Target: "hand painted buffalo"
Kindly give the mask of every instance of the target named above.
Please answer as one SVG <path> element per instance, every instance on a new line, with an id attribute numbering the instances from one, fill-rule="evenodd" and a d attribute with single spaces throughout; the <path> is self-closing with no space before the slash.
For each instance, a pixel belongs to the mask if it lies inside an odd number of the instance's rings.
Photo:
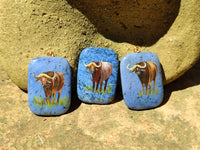
<path id="1" fill-rule="evenodd" d="M 54 103 L 55 97 L 57 90 L 58 92 L 57 105 L 59 102 L 59 100 L 62 89 L 65 82 L 64 75 L 62 73 L 58 72 L 48 71 L 50 72 L 45 72 L 37 76 L 35 76 L 34 72 L 33 75 L 36 79 L 36 81 L 40 81 L 44 89 L 44 91 L 46 98 L 46 102 L 47 102 L 49 98 L 49 105 L 51 102 L 51 98 L 53 94 L 53 105 Z"/>
<path id="2" fill-rule="evenodd" d="M 148 92 L 147 92 L 148 90 L 148 85 L 149 87 L 149 94 L 151 94 L 151 81 L 155 82 L 154 83 L 153 89 L 153 93 L 155 92 L 155 88 L 157 72 L 158 72 L 158 67 L 156 63 L 151 61 L 147 62 L 148 61 L 143 61 L 139 63 L 138 63 L 131 68 L 130 69 L 128 64 L 127 66 L 127 70 L 128 68 L 131 72 L 131 73 L 135 72 L 138 76 L 141 82 L 143 90 L 143 94 L 146 94 L 147 96 Z M 144 85 L 146 88 L 146 90 L 144 90 Z"/>
<path id="3" fill-rule="evenodd" d="M 87 65 L 84 64 L 87 69 L 89 69 L 92 75 L 93 89 L 92 89 L 94 92 L 95 84 L 96 82 L 96 91 L 98 88 L 99 82 L 100 84 L 100 90 L 101 92 L 103 82 L 105 79 L 104 92 L 106 89 L 107 83 L 109 78 L 112 73 L 112 67 L 110 63 L 108 62 L 98 61 L 94 61 L 96 62 L 92 62 Z"/>

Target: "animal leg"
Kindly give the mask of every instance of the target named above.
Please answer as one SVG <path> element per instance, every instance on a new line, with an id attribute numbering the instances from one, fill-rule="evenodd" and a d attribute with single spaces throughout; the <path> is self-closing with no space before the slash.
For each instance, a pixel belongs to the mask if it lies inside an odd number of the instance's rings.
<path id="1" fill-rule="evenodd" d="M 154 80 L 153 93 L 155 93 L 155 87 L 156 79 Z"/>
<path id="2" fill-rule="evenodd" d="M 145 94 L 144 91 L 144 85 L 142 83 L 143 93 L 144 94 Z"/>
<path id="3" fill-rule="evenodd" d="M 44 100 L 44 98 L 42 98 L 43 105 L 47 104 L 46 103 Z"/>
<path id="4" fill-rule="evenodd" d="M 102 89 L 103 81 L 101 82 L 100 83 L 100 92 Z"/>
<path id="5" fill-rule="evenodd" d="M 149 96 L 151 93 L 151 82 L 149 82 Z"/>
<path id="6" fill-rule="evenodd" d="M 147 94 L 148 88 L 148 84 L 147 85 L 146 83 L 145 88 L 146 86 L 145 95 L 149 95 Z"/>
<path id="7" fill-rule="evenodd" d="M 48 97 L 46 95 L 46 105 L 48 102 Z"/>
<path id="8" fill-rule="evenodd" d="M 58 92 L 58 96 L 56 104 L 60 103 L 59 102 L 59 100 L 61 92 Z"/>
<path id="9" fill-rule="evenodd" d="M 55 97 L 55 92 L 53 95 L 53 103 L 54 105 Z"/>
<path id="10" fill-rule="evenodd" d="M 93 82 L 93 87 L 92 91 L 94 91 L 95 86 L 95 82 Z"/>
<path id="11" fill-rule="evenodd" d="M 48 105 L 52 104 L 51 103 L 51 96 L 49 96 L 49 100 Z"/>
<path id="12" fill-rule="evenodd" d="M 99 83 L 99 81 L 96 86 L 96 91 L 97 91 Z"/>
<path id="13" fill-rule="evenodd" d="M 108 78 L 106 81 L 105 79 L 104 91 L 106 90 L 106 85 L 107 87 Z"/>

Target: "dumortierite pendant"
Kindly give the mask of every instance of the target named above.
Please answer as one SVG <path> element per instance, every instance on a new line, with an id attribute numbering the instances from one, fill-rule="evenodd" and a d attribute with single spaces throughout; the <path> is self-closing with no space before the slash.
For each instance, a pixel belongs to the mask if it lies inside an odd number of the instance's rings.
<path id="1" fill-rule="evenodd" d="M 161 104 L 161 103 L 163 99 L 163 87 L 161 69 L 159 60 L 156 54 L 155 54 L 151 52 L 141 52 L 139 53 L 135 53 L 129 54 L 123 57 L 121 61 L 120 67 L 121 81 L 124 100 L 126 105 L 131 109 L 140 110 L 144 109 L 148 109 L 156 107 Z"/>
<path id="2" fill-rule="evenodd" d="M 89 47 L 89 48 L 84 49 L 81 53 L 79 60 L 78 70 L 77 81 L 77 91 L 79 99 L 84 102 L 88 103 L 107 104 L 112 102 L 113 101 L 116 90 L 117 79 L 118 69 L 118 61 L 117 54 L 112 50 L 104 48 L 93 47 Z"/>
<path id="3" fill-rule="evenodd" d="M 28 76 L 28 99 L 29 107 L 34 114 L 47 116 L 58 115 L 64 114 L 69 108 L 70 107 L 71 99 L 71 70 L 68 61 L 63 58 L 57 57 L 39 57 L 32 60 L 29 65 Z"/>

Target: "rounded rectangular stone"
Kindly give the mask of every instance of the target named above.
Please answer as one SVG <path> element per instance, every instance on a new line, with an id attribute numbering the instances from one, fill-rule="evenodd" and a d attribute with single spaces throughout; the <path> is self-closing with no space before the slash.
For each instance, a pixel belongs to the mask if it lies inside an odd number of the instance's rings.
<path id="1" fill-rule="evenodd" d="M 32 60 L 29 65 L 28 74 L 28 101 L 30 110 L 35 114 L 39 115 L 50 116 L 55 115 L 59 115 L 63 114 L 69 109 L 71 101 L 71 70 L 68 61 L 63 58 L 57 57 L 39 57 Z"/>
<path id="2" fill-rule="evenodd" d="M 117 79 L 118 69 L 118 58 L 116 53 L 112 50 L 104 48 L 93 47 L 89 47 L 89 48 L 84 49 L 81 53 L 79 60 L 78 70 L 77 81 L 77 91 L 79 99 L 84 102 L 88 103 L 107 104 L 112 102 L 113 101 L 116 90 Z"/>
<path id="3" fill-rule="evenodd" d="M 162 76 L 160 64 L 159 60 L 156 54 L 155 54 L 151 52 L 141 52 L 139 53 L 135 53 L 129 54 L 123 57 L 121 61 L 120 67 L 121 81 L 124 100 L 126 105 L 131 109 L 140 110 L 144 109 L 148 109 L 156 107 L 162 102 L 163 98 L 163 89 Z"/>

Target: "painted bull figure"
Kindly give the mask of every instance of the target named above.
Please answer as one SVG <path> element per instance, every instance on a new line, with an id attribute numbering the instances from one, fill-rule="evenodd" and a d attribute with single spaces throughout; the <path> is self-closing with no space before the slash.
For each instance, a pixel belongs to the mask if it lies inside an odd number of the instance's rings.
<path id="1" fill-rule="evenodd" d="M 151 94 L 151 81 L 155 82 L 154 83 L 153 89 L 153 93 L 155 92 L 155 88 L 157 72 L 158 72 L 158 67 L 156 63 L 151 61 L 143 61 L 139 63 L 138 63 L 131 68 L 130 69 L 128 64 L 127 66 L 127 70 L 128 68 L 131 72 L 131 73 L 135 72 L 138 76 L 141 82 L 143 90 L 143 94 L 147 94 L 146 95 L 148 94 L 147 90 L 148 92 L 148 85 L 149 87 L 149 94 Z M 144 87 L 146 87 L 146 90 L 144 90 Z"/>
<path id="2" fill-rule="evenodd" d="M 87 69 L 91 72 L 92 76 L 93 87 L 93 91 L 94 91 L 95 85 L 96 82 L 96 91 L 98 88 L 100 82 L 100 90 L 101 92 L 103 82 L 105 79 L 104 92 L 106 89 L 107 83 L 109 78 L 112 73 L 112 67 L 110 63 L 109 62 L 97 61 L 96 62 L 92 62 L 86 65 L 84 64 Z"/>
<path id="3" fill-rule="evenodd" d="M 58 92 L 57 104 L 58 102 L 59 104 L 59 100 L 62 89 L 65 82 L 64 75 L 62 73 L 58 72 L 48 71 L 50 72 L 45 72 L 37 76 L 35 76 L 34 72 L 33 75 L 36 79 L 36 81 L 40 81 L 44 89 L 44 92 L 46 97 L 46 101 L 47 103 L 49 99 L 49 105 L 51 102 L 51 98 L 53 94 L 53 105 L 54 103 L 55 97 L 57 90 Z"/>

